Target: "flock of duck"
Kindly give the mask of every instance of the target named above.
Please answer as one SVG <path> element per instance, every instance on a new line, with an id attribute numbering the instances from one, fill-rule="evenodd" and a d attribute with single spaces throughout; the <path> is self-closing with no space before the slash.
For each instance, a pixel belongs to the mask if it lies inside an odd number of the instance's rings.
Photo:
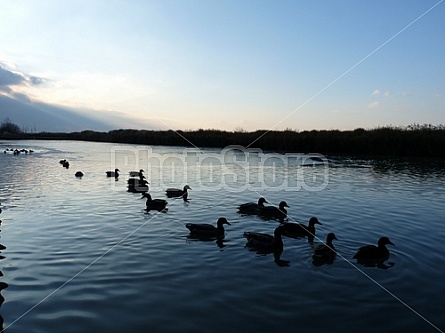
<path id="1" fill-rule="evenodd" d="M 286 207 L 289 207 L 285 201 L 281 201 L 278 207 L 263 205 L 268 202 L 262 196 L 257 203 L 250 202 L 243 204 L 238 207 L 239 214 L 257 214 L 267 219 L 272 218 L 279 220 L 281 224 L 275 228 L 273 235 L 254 232 L 244 232 L 244 236 L 247 240 L 246 246 L 253 249 L 261 253 L 274 253 L 276 264 L 286 265 L 290 262 L 279 259 L 283 250 L 283 243 L 282 236 L 290 238 L 307 238 L 309 242 L 313 241 L 316 232 L 315 227 L 317 224 L 322 225 L 316 217 L 310 218 L 307 225 L 285 221 L 287 217 L 287 212 Z M 379 265 L 389 258 L 389 252 L 385 245 L 395 245 L 386 237 L 381 237 L 378 241 L 378 245 L 366 245 L 359 248 L 353 257 L 360 263 L 367 265 Z M 312 252 L 313 264 L 320 265 L 326 263 L 332 263 L 337 253 L 333 243 L 334 240 L 338 240 L 335 234 L 331 232 L 327 234 L 326 242 L 315 247 Z M 220 229 L 219 234 L 222 235 Z"/>
<path id="2" fill-rule="evenodd" d="M 269 234 L 250 231 L 246 231 L 243 235 L 247 240 L 246 247 L 259 253 L 264 254 L 274 253 L 275 262 L 281 266 L 287 266 L 289 262 L 280 258 L 284 247 L 282 236 L 296 239 L 307 238 L 309 242 L 313 242 L 316 233 L 315 226 L 322 223 L 315 217 L 310 218 L 307 225 L 287 221 L 287 211 L 288 205 L 285 201 L 281 201 L 278 206 L 266 205 L 266 198 L 260 197 L 258 201 L 245 203 L 238 206 L 238 213 L 242 215 L 258 215 L 265 219 L 274 219 L 279 221 L 280 225 L 274 229 L 273 235 Z M 142 194 L 141 199 L 146 199 L 145 210 L 150 211 L 166 212 L 168 203 L 165 199 L 153 199 L 149 191 L 149 184 L 144 175 L 144 170 L 128 172 L 130 177 L 127 181 L 129 192 Z M 395 245 L 386 237 L 381 237 L 376 245 L 366 245 L 359 248 L 353 257 L 360 263 L 367 265 L 379 265 L 389 258 L 389 252 L 386 245 Z M 216 225 L 208 224 L 187 223 L 185 226 L 190 232 L 189 238 L 201 240 L 216 240 L 221 243 L 225 236 L 224 225 L 232 225 L 225 217 L 221 217 L 217 220 Z M 336 256 L 337 252 L 333 244 L 333 240 L 338 240 L 335 234 L 331 232 L 326 236 L 326 242 L 313 248 L 312 257 L 314 264 L 332 263 Z M 188 202 L 188 191 L 192 188 L 186 184 L 182 189 L 176 188 L 168 188 L 164 194 L 169 198 L 181 198 Z M 106 176 L 118 179 L 120 171 L 117 167 L 114 171 L 106 171 Z M 69 163 L 65 160 L 60 160 L 61 164 L 68 169 Z M 83 177 L 82 171 L 77 171 L 74 176 Z"/>

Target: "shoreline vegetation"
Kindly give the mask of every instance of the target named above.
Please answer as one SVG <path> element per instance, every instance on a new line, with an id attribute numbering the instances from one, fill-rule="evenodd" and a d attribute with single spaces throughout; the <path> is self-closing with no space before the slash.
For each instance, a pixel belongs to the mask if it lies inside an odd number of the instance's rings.
<path id="1" fill-rule="evenodd" d="M 67 133 L 46 132 L 34 133 L 23 133 L 18 126 L 9 122 L 0 125 L 0 139 L 6 140 L 19 139 L 60 140 L 71 140 L 134 144 L 141 145 L 158 145 L 209 148 L 222 148 L 232 145 L 238 145 L 248 148 L 259 148 L 265 151 L 271 151 L 285 153 L 319 153 L 329 155 L 382 156 L 415 157 L 426 157 L 445 158 L 445 125 L 415 124 L 404 127 L 385 126 L 372 129 L 338 130 L 322 130 L 300 131 L 291 130 L 277 131 L 258 130 L 251 132 L 240 130 L 231 132 L 213 129 L 203 129 L 186 131 L 162 130 L 144 130 L 124 129 L 112 130 L 108 132 L 98 132 L 90 130 Z"/>

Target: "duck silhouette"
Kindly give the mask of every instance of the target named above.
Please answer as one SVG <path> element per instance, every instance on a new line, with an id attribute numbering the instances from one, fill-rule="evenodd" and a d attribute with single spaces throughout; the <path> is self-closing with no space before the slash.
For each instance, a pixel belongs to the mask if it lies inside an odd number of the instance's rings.
<path id="1" fill-rule="evenodd" d="M 170 188 L 166 189 L 166 193 L 167 197 L 172 198 L 178 198 L 182 197 L 186 202 L 188 199 L 188 190 L 191 190 L 191 187 L 188 185 L 186 185 L 182 188 L 184 189 L 174 188 Z"/>
<path id="2" fill-rule="evenodd" d="M 317 224 L 322 225 L 316 217 L 311 217 L 309 220 L 307 227 L 303 224 L 299 223 L 292 223 L 290 222 L 284 223 L 285 235 L 286 237 L 295 238 L 299 238 L 308 237 L 309 241 L 313 241 L 315 234 L 315 225 Z"/>
<path id="3" fill-rule="evenodd" d="M 120 170 L 116 168 L 114 171 L 106 171 L 107 178 L 108 177 L 113 177 L 118 178 L 119 176 L 119 174 Z"/>
<path id="4" fill-rule="evenodd" d="M 84 176 L 83 172 L 79 171 L 78 170 L 75 174 L 75 177 L 82 178 Z"/>
<path id="5" fill-rule="evenodd" d="M 389 239 L 388 237 L 381 237 L 378 241 L 378 246 L 372 245 L 367 245 L 359 248 L 355 255 L 354 254 L 353 259 L 357 259 L 359 262 L 376 261 L 383 261 L 389 258 L 389 251 L 386 247 L 386 245 L 391 245 L 395 246 Z"/>
<path id="6" fill-rule="evenodd" d="M 289 208 L 288 204 L 285 201 L 281 201 L 278 207 L 274 206 L 269 206 L 259 207 L 259 214 L 263 217 L 267 219 L 273 218 L 282 220 L 287 217 L 287 210 L 284 208 L 287 207 Z"/>
<path id="7" fill-rule="evenodd" d="M 184 226 L 190 231 L 191 238 L 205 239 L 224 238 L 225 234 L 224 224 L 231 225 L 225 217 L 220 217 L 217 221 L 216 226 L 209 224 L 200 224 L 188 223 Z"/>
<path id="8" fill-rule="evenodd" d="M 143 176 L 144 171 L 145 170 L 141 169 L 138 171 L 130 171 L 129 174 L 130 177 L 139 177 L 141 179 L 145 178 L 144 174 Z"/>
<path id="9" fill-rule="evenodd" d="M 334 233 L 329 233 L 327 236 L 325 244 L 321 244 L 315 247 L 312 254 L 313 263 L 316 265 L 320 265 L 326 263 L 330 264 L 334 261 L 336 254 L 335 248 L 333 244 L 333 240 L 338 240 L 335 235 Z"/>
<path id="10" fill-rule="evenodd" d="M 274 236 L 265 233 L 251 232 L 244 232 L 244 236 L 247 240 L 246 247 L 251 250 L 255 251 L 259 254 L 266 254 L 273 253 L 275 263 L 280 266 L 289 266 L 290 261 L 285 260 L 281 260 L 281 255 L 284 249 L 284 244 L 282 238 L 285 232 L 285 231 L 282 225 L 281 225 L 274 229 Z"/>
<path id="11" fill-rule="evenodd" d="M 137 193 L 143 193 L 148 192 L 149 188 L 148 186 L 149 182 L 144 179 L 132 178 L 131 178 L 127 180 L 128 188 L 128 192 Z"/>
<path id="12" fill-rule="evenodd" d="M 165 212 L 166 211 L 167 201 L 162 199 L 152 199 L 151 195 L 148 193 L 143 193 L 141 199 L 146 198 L 146 211 L 148 212 L 152 210 L 155 210 L 160 212 L 163 211 Z"/>
<path id="13" fill-rule="evenodd" d="M 267 203 L 266 199 L 264 197 L 260 197 L 257 203 L 253 202 L 245 203 L 238 206 L 238 213 L 243 214 L 249 215 L 258 214 L 260 210 L 261 209 L 265 207 L 263 203 Z"/>

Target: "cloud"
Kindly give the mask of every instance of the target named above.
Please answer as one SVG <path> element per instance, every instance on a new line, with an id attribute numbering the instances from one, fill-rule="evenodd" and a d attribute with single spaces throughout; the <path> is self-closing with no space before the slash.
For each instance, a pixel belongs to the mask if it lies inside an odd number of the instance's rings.
<path id="1" fill-rule="evenodd" d="M 0 65 L 0 90 L 2 90 L 6 88 L 9 90 L 9 86 L 14 85 L 19 85 L 23 83 L 24 83 L 25 79 L 22 75 L 15 73 L 5 69 Z"/>
<path id="2" fill-rule="evenodd" d="M 376 109 L 380 107 L 380 103 L 379 101 L 375 101 L 370 103 L 369 103 L 367 107 L 369 108 L 367 109 Z"/>
<path id="3" fill-rule="evenodd" d="M 372 94 L 373 96 L 382 95 L 386 97 L 389 97 L 390 96 L 390 92 L 388 91 L 383 91 L 381 90 L 377 89 L 373 91 Z"/>
<path id="4" fill-rule="evenodd" d="M 11 93 L 11 86 L 35 86 L 40 85 L 46 82 L 44 78 L 33 76 L 25 75 L 21 73 L 11 71 L 7 69 L 0 63 L 0 91 Z"/>

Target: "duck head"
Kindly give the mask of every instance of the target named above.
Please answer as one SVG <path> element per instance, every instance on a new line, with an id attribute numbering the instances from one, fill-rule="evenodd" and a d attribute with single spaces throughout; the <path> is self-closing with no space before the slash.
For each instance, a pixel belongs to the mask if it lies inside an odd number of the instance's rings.
<path id="1" fill-rule="evenodd" d="M 281 201 L 279 205 L 279 208 L 282 209 L 285 207 L 286 207 L 290 208 L 286 202 L 285 201 Z"/>
<path id="2" fill-rule="evenodd" d="M 309 224 L 310 226 L 314 226 L 316 224 L 322 225 L 316 217 L 312 217 L 311 219 L 310 217 Z"/>
<path id="3" fill-rule="evenodd" d="M 220 226 L 225 225 L 223 224 L 231 225 L 227 220 L 226 218 L 222 217 L 220 217 L 217 221 L 217 225 Z"/>
<path id="4" fill-rule="evenodd" d="M 329 243 L 333 241 L 334 240 L 338 240 L 336 237 L 334 233 L 329 233 L 327 236 L 327 243 Z"/>
<path id="5" fill-rule="evenodd" d="M 268 203 L 264 197 L 260 197 L 262 198 L 259 198 L 258 203 L 258 205 L 263 205 L 264 203 Z"/>
<path id="6" fill-rule="evenodd" d="M 378 242 L 378 246 L 381 247 L 379 246 L 391 245 L 395 246 L 395 244 L 394 244 L 390 241 L 388 237 L 381 237 Z"/>

